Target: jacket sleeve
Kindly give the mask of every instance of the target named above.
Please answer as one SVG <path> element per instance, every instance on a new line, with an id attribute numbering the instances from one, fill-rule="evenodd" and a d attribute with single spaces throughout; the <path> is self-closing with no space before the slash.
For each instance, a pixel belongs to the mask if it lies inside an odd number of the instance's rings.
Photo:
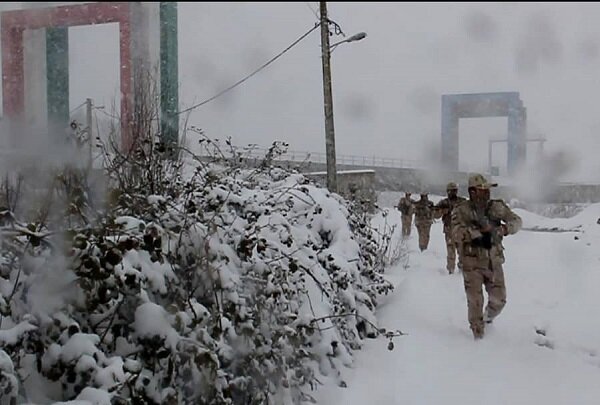
<path id="1" fill-rule="evenodd" d="M 447 201 L 448 200 L 442 199 L 444 200 L 439 201 L 437 205 L 434 206 L 433 211 L 433 215 L 434 219 L 438 219 L 442 217 L 447 210 L 449 209 L 449 205 Z"/>
<path id="2" fill-rule="evenodd" d="M 499 209 L 499 213 L 498 217 L 504 222 L 507 228 L 509 236 L 518 232 L 522 227 L 522 219 L 507 206 L 505 202 L 500 200 L 498 203 Z"/>

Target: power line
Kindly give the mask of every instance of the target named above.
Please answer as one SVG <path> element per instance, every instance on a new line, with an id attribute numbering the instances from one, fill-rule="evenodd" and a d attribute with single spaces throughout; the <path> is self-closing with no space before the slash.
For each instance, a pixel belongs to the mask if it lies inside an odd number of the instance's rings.
<path id="1" fill-rule="evenodd" d="M 319 20 L 319 16 L 316 10 L 314 9 L 313 8 L 310 4 L 310 3 L 307 2 L 305 3 L 307 7 L 311 10 L 316 19 Z"/>
<path id="2" fill-rule="evenodd" d="M 84 102 L 79 105 L 71 110 L 69 113 L 69 114 L 73 114 L 72 113 L 86 104 L 85 100 Z"/>
<path id="3" fill-rule="evenodd" d="M 210 98 L 188 108 L 180 111 L 176 114 L 182 114 L 197 108 L 217 98 L 231 90 L 244 82 L 272 63 L 292 48 L 306 37 L 320 26 L 320 23 L 315 23 L 315 26 L 308 31 L 286 48 L 281 52 L 254 71 L 242 79 L 218 93 Z"/>

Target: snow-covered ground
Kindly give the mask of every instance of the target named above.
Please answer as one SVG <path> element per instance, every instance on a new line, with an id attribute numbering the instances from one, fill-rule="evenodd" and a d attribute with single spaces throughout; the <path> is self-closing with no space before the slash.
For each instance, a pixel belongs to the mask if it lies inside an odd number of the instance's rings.
<path id="1" fill-rule="evenodd" d="M 525 229 L 568 230 L 572 232 L 547 232 L 524 230 L 505 239 L 506 261 L 504 266 L 508 298 L 504 311 L 487 330 L 483 340 L 474 342 L 467 321 L 467 309 L 462 274 L 448 275 L 445 269 L 445 249 L 441 221 L 433 224 L 429 249 L 421 254 L 417 246 L 417 236 L 415 226 L 407 244 L 410 251 L 408 267 L 398 266 L 389 270 L 387 276 L 397 288 L 379 308 L 380 326 L 400 330 L 409 335 L 394 338 L 395 349 L 389 352 L 384 337 L 368 341 L 362 350 L 356 353 L 352 368 L 344 370 L 345 389 L 326 383 L 314 394 L 320 404 L 360 405 L 369 404 L 519 405 L 523 404 L 558 405 L 566 404 L 589 405 L 600 404 L 600 319 L 598 315 L 600 285 L 600 204 L 593 204 L 574 217 L 557 219 L 546 218 L 518 209 L 514 210 L 523 218 Z M 399 211 L 391 209 L 387 222 L 400 223 Z M 382 204 L 390 207 L 395 201 Z"/>

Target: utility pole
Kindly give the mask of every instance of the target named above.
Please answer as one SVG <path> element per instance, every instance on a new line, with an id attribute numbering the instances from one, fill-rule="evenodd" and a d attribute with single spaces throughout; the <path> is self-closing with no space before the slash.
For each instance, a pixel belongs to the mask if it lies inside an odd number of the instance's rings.
<path id="1" fill-rule="evenodd" d="M 320 18 L 323 79 L 324 103 L 325 125 L 326 147 L 327 187 L 331 192 L 337 192 L 337 178 L 336 163 L 335 140 L 333 112 L 332 86 L 331 79 L 329 30 L 329 23 L 327 15 L 327 7 L 325 1 L 320 1 Z"/>
<path id="2" fill-rule="evenodd" d="M 93 145 L 94 139 L 93 141 L 92 118 L 92 99 L 87 97 L 86 102 L 86 132 L 88 139 L 88 170 L 91 170 L 92 166 L 92 155 Z"/>

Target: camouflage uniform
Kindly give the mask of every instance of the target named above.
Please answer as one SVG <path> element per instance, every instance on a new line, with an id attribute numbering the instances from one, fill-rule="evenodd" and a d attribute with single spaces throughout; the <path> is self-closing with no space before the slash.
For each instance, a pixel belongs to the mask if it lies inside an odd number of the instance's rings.
<path id="1" fill-rule="evenodd" d="M 427 249 L 430 237 L 430 229 L 433 222 L 433 217 L 434 203 L 429 200 L 426 193 L 421 193 L 421 199 L 414 204 L 415 208 L 415 224 L 418 232 L 419 240 L 419 248 L 423 251 Z"/>
<path id="2" fill-rule="evenodd" d="M 459 253 L 461 257 L 463 269 L 464 285 L 467 298 L 469 325 L 476 339 L 483 337 L 484 331 L 484 322 L 489 323 L 501 312 L 506 303 L 506 289 L 502 265 L 504 261 L 503 247 L 502 242 L 503 236 L 513 234 L 520 230 L 523 221 L 501 200 L 489 200 L 482 208 L 478 208 L 473 200 L 469 199 L 456 206 L 451 215 L 452 234 L 454 239 L 460 246 Z M 469 187 L 488 189 L 496 185 L 488 183 L 482 175 L 474 175 L 469 178 Z M 484 298 L 482 288 L 483 283 L 488 294 L 488 302 L 484 314 L 483 309 Z M 492 228 L 491 232 L 482 233 L 480 229 L 490 224 Z"/>
<path id="3" fill-rule="evenodd" d="M 402 228 L 402 236 L 405 237 L 410 236 L 412 223 L 412 219 L 414 212 L 414 201 L 410 198 L 410 194 L 408 193 L 403 197 L 401 198 L 398 204 L 397 209 L 401 212 Z"/>
<path id="4" fill-rule="evenodd" d="M 458 246 L 452 237 L 451 228 L 451 213 L 455 206 L 466 199 L 457 195 L 453 198 L 449 197 L 443 199 L 435 206 L 434 215 L 434 219 L 442 218 L 443 226 L 443 230 L 445 238 L 447 251 L 447 266 L 446 268 L 450 274 L 454 273 Z M 457 190 L 458 186 L 454 183 L 449 183 L 447 186 L 447 191 Z M 462 264 L 459 254 L 458 268 L 462 270 Z"/>

